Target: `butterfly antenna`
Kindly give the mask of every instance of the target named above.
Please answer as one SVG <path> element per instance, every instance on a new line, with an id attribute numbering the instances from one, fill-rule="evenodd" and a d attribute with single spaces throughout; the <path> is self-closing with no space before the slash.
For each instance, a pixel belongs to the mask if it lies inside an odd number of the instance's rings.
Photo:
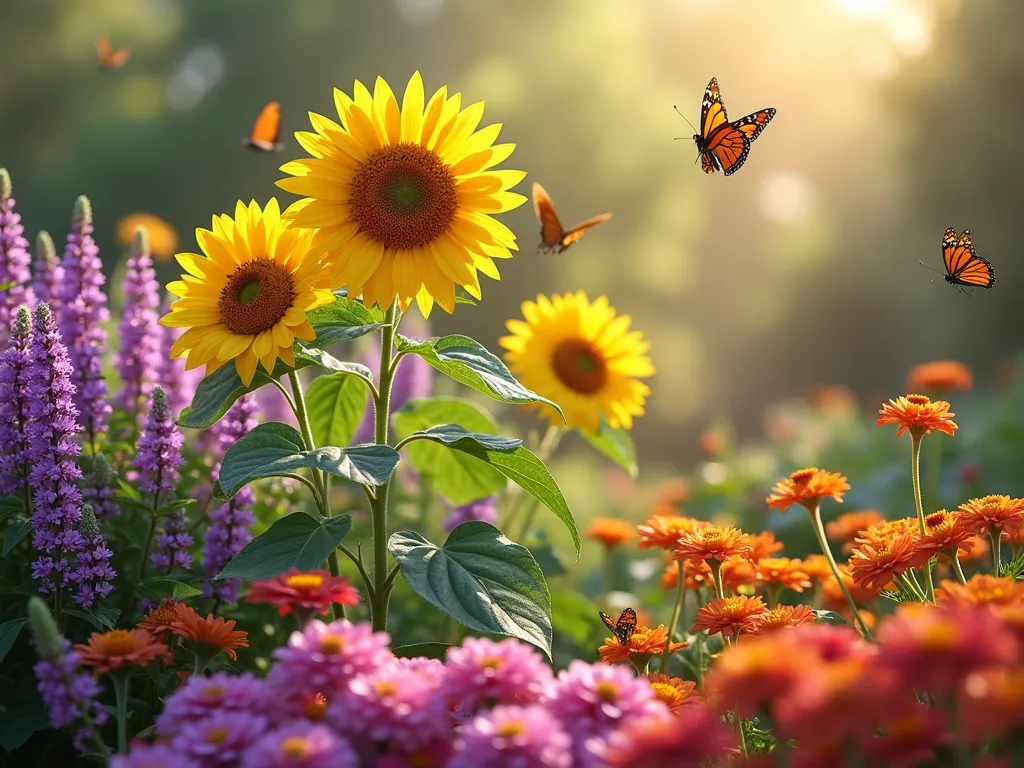
<path id="1" fill-rule="evenodd" d="M 941 277 L 942 273 L 942 272 L 930 266 L 919 260 L 919 264 L 924 267 L 932 271 L 938 273 Z"/>
<path id="2" fill-rule="evenodd" d="M 696 128 L 681 112 L 676 105 L 673 105 L 673 108 L 677 113 L 681 117 L 686 121 L 695 132 L 698 132 Z"/>

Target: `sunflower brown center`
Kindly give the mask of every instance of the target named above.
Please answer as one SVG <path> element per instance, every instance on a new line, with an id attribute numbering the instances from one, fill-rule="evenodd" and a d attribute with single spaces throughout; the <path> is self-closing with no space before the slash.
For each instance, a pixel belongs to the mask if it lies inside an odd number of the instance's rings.
<path id="1" fill-rule="evenodd" d="M 581 339 L 576 338 L 565 340 L 556 347 L 552 356 L 552 363 L 555 373 L 560 381 L 571 390 L 580 394 L 591 395 L 601 391 L 607 381 L 608 376 L 607 365 L 604 359 L 590 343 Z"/>
<path id="2" fill-rule="evenodd" d="M 408 141 L 378 148 L 364 161 L 351 183 L 350 200 L 353 217 L 367 237 L 389 248 L 409 249 L 426 245 L 448 230 L 458 209 L 458 198 L 454 177 L 448 165 L 434 152 Z"/>
<path id="3" fill-rule="evenodd" d="M 233 271 L 221 293 L 218 306 L 222 320 L 231 332 L 240 335 L 253 336 L 273 328 L 285 315 L 292 305 L 295 298 L 294 284 L 291 274 L 281 265 L 269 259 L 263 258 L 244 263 Z"/>

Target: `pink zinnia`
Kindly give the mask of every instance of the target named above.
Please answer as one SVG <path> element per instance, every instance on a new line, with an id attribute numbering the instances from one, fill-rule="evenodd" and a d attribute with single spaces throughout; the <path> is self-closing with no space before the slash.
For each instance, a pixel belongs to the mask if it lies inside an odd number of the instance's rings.
<path id="1" fill-rule="evenodd" d="M 244 753 L 239 768 L 358 768 L 359 762 L 357 755 L 350 745 L 324 726 L 301 721 L 286 724 L 259 739 Z"/>
<path id="2" fill-rule="evenodd" d="M 219 671 L 209 677 L 191 676 L 165 701 L 163 710 L 156 720 L 156 733 L 163 735 L 175 735 L 187 724 L 202 722 L 216 712 L 251 712 L 258 711 L 267 697 L 265 684 L 248 673 L 233 676 Z"/>
<path id="3" fill-rule="evenodd" d="M 452 647 L 447 652 L 446 673 L 439 692 L 449 705 L 456 707 L 460 716 L 469 717 L 484 704 L 522 704 L 543 701 L 553 681 L 550 669 L 539 654 L 531 647 L 514 639 L 495 641 L 485 638 L 467 638 L 460 647 Z"/>
<path id="4" fill-rule="evenodd" d="M 127 755 L 120 755 L 114 756 L 109 764 L 109 768 L 199 768 L 199 763 L 183 755 L 180 750 L 165 744 L 158 744 L 136 743 Z"/>
<path id="5" fill-rule="evenodd" d="M 236 766 L 245 751 L 261 736 L 267 732 L 266 720 L 262 717 L 242 712 L 213 712 L 201 722 L 186 724 L 170 743 L 179 753 L 197 760 L 205 768 L 216 766 Z"/>
<path id="6" fill-rule="evenodd" d="M 712 759 L 726 757 L 735 744 L 736 738 L 718 717 L 713 716 L 706 707 L 698 705 L 687 708 L 677 715 L 642 718 L 631 722 L 610 736 L 606 753 L 608 764 L 617 768 L 652 768 L 656 766 L 688 766 L 701 764 Z"/>
<path id="7" fill-rule="evenodd" d="M 479 715 L 460 728 L 454 756 L 449 764 L 449 768 L 504 768 L 508 766 L 540 766 L 544 768 L 570 768 L 573 764 L 570 737 L 542 706 L 500 706 L 487 713 Z"/>

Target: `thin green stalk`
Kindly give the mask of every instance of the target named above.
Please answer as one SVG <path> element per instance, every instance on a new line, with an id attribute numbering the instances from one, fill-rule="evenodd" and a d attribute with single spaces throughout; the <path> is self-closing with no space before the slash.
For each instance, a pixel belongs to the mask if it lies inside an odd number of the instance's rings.
<path id="1" fill-rule="evenodd" d="M 162 479 L 162 467 L 158 469 L 157 476 L 155 480 L 157 490 L 154 492 L 152 509 L 150 523 L 146 540 L 143 548 L 139 566 L 138 577 L 136 581 L 136 585 L 142 584 L 147 562 L 151 549 L 158 521 L 159 500 L 161 491 L 160 490 Z"/>
<path id="2" fill-rule="evenodd" d="M 564 431 L 557 426 L 551 425 L 547 429 L 536 450 L 537 457 L 546 464 L 549 459 L 558 446 Z M 523 521 L 517 541 L 524 542 L 533 524 L 538 507 L 536 500 L 531 496 L 526 498 L 527 506 L 525 510 Z M 514 512 L 519 508 L 519 504 L 526 495 L 520 491 L 517 502 L 510 511 L 508 517 L 510 523 Z"/>
<path id="3" fill-rule="evenodd" d="M 912 455 L 911 460 L 912 480 L 915 504 L 921 534 L 926 535 L 925 519 L 922 498 L 920 476 L 920 454 L 921 444 L 924 434 L 912 434 Z M 923 568 L 925 579 L 925 593 L 928 601 L 934 602 L 934 587 L 930 560 Z"/>
<path id="4" fill-rule="evenodd" d="M 111 678 L 115 694 L 117 725 L 117 752 L 123 755 L 127 750 L 127 712 L 129 679 L 131 675 L 131 668 L 129 667 L 111 673 Z"/>
<path id="5" fill-rule="evenodd" d="M 682 607 L 685 600 L 685 563 L 681 560 L 677 560 L 677 585 L 676 598 L 668 629 L 667 638 L 660 665 L 660 672 L 664 674 L 668 674 L 668 665 L 670 654 L 670 650 Z"/>
<path id="6" fill-rule="evenodd" d="M 706 630 L 701 630 L 697 635 L 697 665 L 696 682 L 698 691 L 703 693 L 704 673 L 704 641 L 707 633 Z"/>
<path id="7" fill-rule="evenodd" d="M 737 727 L 739 736 L 741 753 L 746 760 L 748 757 L 748 752 L 743 724 L 743 719 L 736 712 L 735 714 Z"/>
<path id="8" fill-rule="evenodd" d="M 928 508 L 935 509 L 939 509 L 944 508 L 942 503 L 941 494 L 941 474 L 943 447 L 943 442 L 937 439 L 933 439 L 930 446 L 928 460 L 929 464 L 926 468 L 926 476 L 928 479 L 928 483 L 927 487 L 929 491 L 932 504 Z"/>
<path id="9" fill-rule="evenodd" d="M 390 478 L 370 499 L 373 545 L 373 566 L 374 594 L 370 604 L 371 610 L 371 620 L 374 631 L 386 631 L 390 584 L 388 580 L 388 551 L 387 547 L 388 527 L 387 521 Z M 375 417 L 375 444 L 387 445 L 390 411 L 390 397 L 395 369 L 392 355 L 398 324 L 401 316 L 396 299 L 387 312 L 381 336 L 380 379 L 374 403 Z"/>
<path id="10" fill-rule="evenodd" d="M 723 563 L 719 560 L 712 559 L 708 564 L 712 570 L 714 583 L 717 597 L 720 599 L 725 599 L 724 587 L 721 572 Z"/>
<path id="11" fill-rule="evenodd" d="M 1001 528 L 992 528 L 989 533 L 991 548 L 993 555 L 993 576 L 1000 577 L 1002 559 L 1001 550 L 1002 532 Z"/>
<path id="12" fill-rule="evenodd" d="M 962 566 L 959 560 L 959 552 L 957 548 L 953 548 L 950 555 L 957 577 L 961 584 L 966 584 L 967 582 L 965 575 L 962 569 Z"/>
<path id="13" fill-rule="evenodd" d="M 843 582 L 835 560 L 826 537 L 820 514 L 820 504 L 815 504 L 813 508 L 807 507 L 810 513 L 812 525 L 822 552 L 828 561 L 834 577 L 866 639 L 872 640 L 872 636 L 848 590 Z"/>
<path id="14" fill-rule="evenodd" d="M 340 576 L 340 567 L 337 554 L 337 550 L 331 552 L 328 558 L 328 564 L 330 572 L 334 578 Z M 333 603 L 331 607 L 332 615 L 332 620 L 338 618 L 346 618 L 345 606 L 340 603 Z"/>
<path id="15" fill-rule="evenodd" d="M 897 581 L 905 587 L 924 603 L 925 597 L 923 592 L 916 582 L 916 581 L 909 577 L 910 570 L 904 573 L 896 576 Z"/>

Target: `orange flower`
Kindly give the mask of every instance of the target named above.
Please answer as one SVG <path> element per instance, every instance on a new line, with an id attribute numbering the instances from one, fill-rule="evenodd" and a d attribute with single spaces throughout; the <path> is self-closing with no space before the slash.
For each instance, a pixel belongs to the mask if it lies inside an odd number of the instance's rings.
<path id="1" fill-rule="evenodd" d="M 800 647 L 793 636 L 798 632 L 777 632 L 759 639 L 755 642 L 741 642 L 723 652 L 716 660 L 706 679 L 705 691 L 710 705 L 719 712 L 735 709 L 741 717 L 748 717 L 772 708 L 772 703 L 786 696 L 789 690 L 806 675 L 814 672 L 808 668 L 808 661 L 816 661 L 811 648 L 811 658 L 807 659 L 807 649 Z"/>
<path id="2" fill-rule="evenodd" d="M 587 527 L 585 533 L 587 537 L 598 541 L 608 548 L 613 548 L 631 540 L 635 534 L 635 526 L 626 521 L 615 518 L 599 517 L 593 519 Z"/>
<path id="3" fill-rule="evenodd" d="M 975 562 L 989 559 L 989 555 L 991 547 L 987 537 L 979 536 L 974 537 L 966 542 L 971 547 L 969 551 L 961 554 L 961 561 L 964 563 Z"/>
<path id="4" fill-rule="evenodd" d="M 841 386 L 820 386 L 812 388 L 808 393 L 807 398 L 810 405 L 823 415 L 839 419 L 851 417 L 856 412 L 858 405 L 856 396 L 849 388 Z"/>
<path id="5" fill-rule="evenodd" d="M 155 659 L 167 654 L 168 648 L 164 643 L 158 642 L 148 630 L 138 628 L 130 630 L 117 629 L 102 633 L 95 632 L 90 635 L 87 644 L 78 644 L 74 646 L 84 664 L 93 667 L 97 673 L 103 673 L 129 666 L 147 666 Z"/>
<path id="6" fill-rule="evenodd" d="M 852 542 L 861 532 L 878 523 L 884 522 L 885 518 L 878 510 L 872 509 L 853 511 L 840 515 L 826 525 L 826 535 L 830 539 L 844 543 L 843 551 L 848 553 L 853 547 Z"/>
<path id="7" fill-rule="evenodd" d="M 918 365 L 911 369 L 907 379 L 907 388 L 912 391 L 930 390 L 941 394 L 949 390 L 969 391 L 973 385 L 973 377 L 971 369 L 964 364 L 954 361 L 936 361 Z"/>
<path id="8" fill-rule="evenodd" d="M 638 546 L 642 549 L 656 547 L 669 550 L 675 549 L 681 536 L 698 528 L 710 525 L 705 521 L 699 521 L 691 518 L 674 515 L 663 515 L 655 514 L 647 521 L 636 528 L 639 538 Z"/>
<path id="9" fill-rule="evenodd" d="M 757 575 L 753 564 L 743 556 L 733 556 L 722 563 L 721 573 L 723 588 L 735 592 L 739 592 L 741 588 L 754 586 L 757 582 Z"/>
<path id="10" fill-rule="evenodd" d="M 178 244 L 178 234 L 174 227 L 162 219 L 152 214 L 146 213 L 135 213 L 124 216 L 118 221 L 116 231 L 116 240 L 119 245 L 128 247 L 132 245 L 137 228 L 141 226 L 146 229 L 150 250 L 154 259 L 163 262 L 169 261 L 176 252 Z"/>
<path id="11" fill-rule="evenodd" d="M 830 497 L 841 503 L 843 499 L 843 493 L 850 489 L 847 479 L 838 473 L 832 473 L 812 467 L 794 472 L 788 477 L 778 482 L 772 489 L 772 494 L 767 497 L 766 502 L 770 508 L 779 508 L 783 513 L 794 503 L 801 504 L 809 510 L 816 508 L 824 497 Z"/>
<path id="12" fill-rule="evenodd" d="M 1006 495 L 990 495 L 980 498 L 972 499 L 960 506 L 959 510 L 962 514 L 966 522 L 976 533 L 983 533 L 990 532 L 992 528 L 998 528 L 1004 531 L 1018 531 L 1024 524 L 1024 498 L 1012 498 Z"/>
<path id="13" fill-rule="evenodd" d="M 801 593 L 803 589 L 811 586 L 810 576 L 802 568 L 802 564 L 800 560 L 782 557 L 776 558 L 761 558 L 756 565 L 756 579 L 764 585 L 785 587 Z"/>
<path id="14" fill-rule="evenodd" d="M 970 551 L 971 547 L 970 541 L 975 534 L 960 514 L 949 512 L 945 510 L 939 510 L 925 517 L 925 533 L 914 536 L 914 567 L 923 567 L 931 557 L 944 553 L 948 554 L 952 549 Z"/>
<path id="15" fill-rule="evenodd" d="M 822 554 L 810 554 L 801 560 L 801 568 L 806 573 L 812 581 L 819 581 L 834 580 L 834 576 L 827 558 Z"/>
<path id="16" fill-rule="evenodd" d="M 963 605 L 983 605 L 1000 606 L 1024 604 L 1024 583 L 1015 581 L 1013 577 L 999 577 L 979 574 L 972 577 L 965 585 L 949 580 L 941 581 L 941 588 L 936 591 L 936 597 L 939 602 Z"/>
<path id="17" fill-rule="evenodd" d="M 655 490 L 652 505 L 658 508 L 681 508 L 692 496 L 692 484 L 685 478 L 680 477 L 666 480 L 660 483 Z"/>
<path id="18" fill-rule="evenodd" d="M 860 532 L 854 541 L 856 545 L 869 544 L 876 546 L 886 546 L 892 538 L 904 533 L 916 536 L 919 531 L 919 524 L 916 518 L 900 518 L 895 520 L 887 520 L 872 525 Z"/>
<path id="19" fill-rule="evenodd" d="M 352 586 L 347 578 L 332 576 L 327 570 L 317 569 L 303 572 L 294 567 L 270 579 L 254 581 L 245 599 L 250 603 L 264 603 L 277 605 L 280 615 L 286 615 L 292 612 L 293 608 L 310 616 L 313 612 L 326 613 L 333 602 L 345 605 L 357 605 L 359 601 L 358 591 Z"/>
<path id="20" fill-rule="evenodd" d="M 843 582 L 857 606 L 865 605 L 873 601 L 881 593 L 881 588 L 877 589 L 859 585 L 854 580 L 848 567 L 840 564 L 838 568 Z M 821 580 L 823 606 L 841 613 L 848 608 L 848 604 L 830 570 L 829 571 L 829 578 Z"/>
<path id="21" fill-rule="evenodd" d="M 728 445 L 728 438 L 724 431 L 715 429 L 706 429 L 700 433 L 698 440 L 698 444 L 700 448 L 704 453 L 713 458 L 724 452 Z"/>
<path id="22" fill-rule="evenodd" d="M 751 561 L 756 561 L 762 558 L 770 557 L 779 552 L 784 548 L 783 543 L 776 540 L 773 532 L 765 530 L 749 537 L 749 542 L 751 549 L 747 556 Z"/>
<path id="23" fill-rule="evenodd" d="M 683 679 L 662 674 L 650 674 L 647 679 L 657 699 L 663 702 L 668 707 L 672 714 L 678 714 L 684 707 L 696 705 L 702 703 L 702 697 L 695 689 L 695 683 Z"/>
<path id="24" fill-rule="evenodd" d="M 854 581 L 859 585 L 871 589 L 883 589 L 894 579 L 895 575 L 901 574 L 913 565 L 915 559 L 914 538 L 908 534 L 899 534 L 891 539 L 889 543 L 876 546 L 869 544 L 862 544 L 853 551 L 850 560 L 850 571 Z"/>
<path id="25" fill-rule="evenodd" d="M 137 628 L 148 630 L 156 640 L 163 641 L 172 633 L 171 625 L 177 618 L 176 607 L 180 604 L 172 598 L 168 598 L 157 606 L 151 609 L 139 623 Z"/>
<path id="26" fill-rule="evenodd" d="M 792 606 L 788 605 L 780 605 L 759 615 L 754 626 L 748 630 L 751 635 L 761 635 L 814 622 L 817 618 L 811 606 L 803 605 Z"/>
<path id="27" fill-rule="evenodd" d="M 236 623 L 234 620 L 225 620 L 210 614 L 204 619 L 188 606 L 180 604 L 176 606 L 177 620 L 172 623 L 173 632 L 197 646 L 196 651 L 204 656 L 211 657 L 222 651 L 226 653 L 232 661 L 238 659 L 234 649 L 248 647 L 247 632 L 233 630 Z"/>
<path id="28" fill-rule="evenodd" d="M 941 400 L 932 402 L 926 395 L 910 394 L 884 404 L 879 412 L 880 417 L 877 421 L 876 425 L 898 424 L 897 438 L 909 429 L 912 436 L 919 437 L 926 435 L 932 431 L 937 430 L 953 436 L 957 426 L 952 420 L 954 413 L 949 412 L 950 403 Z"/>
<path id="29" fill-rule="evenodd" d="M 712 560 L 723 561 L 734 555 L 741 555 L 750 551 L 749 537 L 737 528 L 730 526 L 726 527 L 708 526 L 683 534 L 680 538 L 673 555 L 675 559 L 685 560 L 693 563 Z"/>
<path id="30" fill-rule="evenodd" d="M 638 624 L 633 633 L 628 644 L 622 644 L 616 636 L 605 638 L 605 644 L 598 649 L 601 661 L 609 665 L 624 661 L 630 662 L 638 669 L 644 669 L 651 658 L 664 652 L 665 646 L 668 641 L 668 631 L 666 627 L 661 625 L 654 629 Z M 686 647 L 687 643 L 672 643 L 669 652 L 673 653 Z"/>
<path id="31" fill-rule="evenodd" d="M 728 631 L 734 636 L 739 632 L 753 629 L 757 624 L 757 618 L 767 610 L 760 596 L 750 597 L 735 596 L 722 599 L 715 599 L 699 609 L 691 631 L 695 633 L 706 629 L 709 635 Z"/>

